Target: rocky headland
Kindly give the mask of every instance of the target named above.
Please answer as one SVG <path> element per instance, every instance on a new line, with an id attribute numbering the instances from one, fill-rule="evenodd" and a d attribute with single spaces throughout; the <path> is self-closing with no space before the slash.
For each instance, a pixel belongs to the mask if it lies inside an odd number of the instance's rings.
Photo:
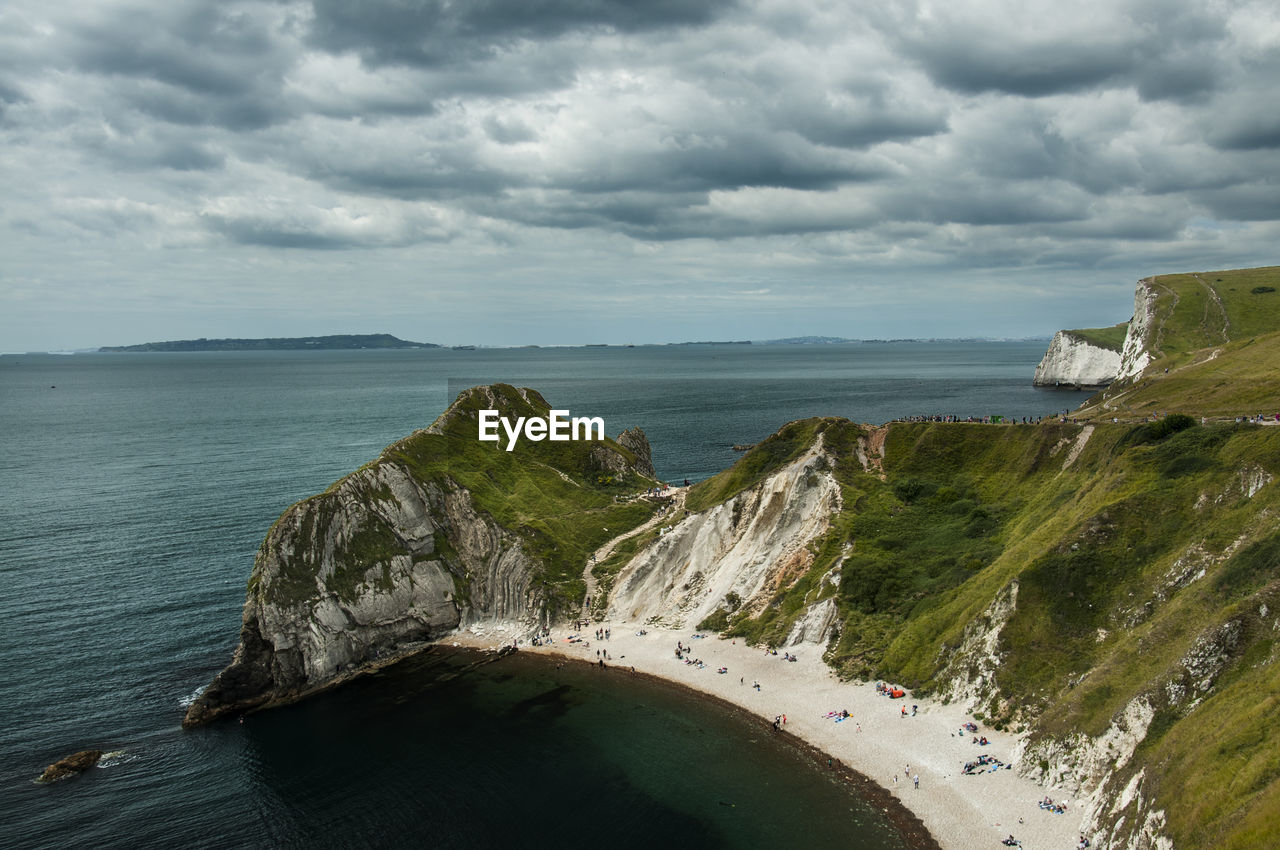
<path id="1" fill-rule="evenodd" d="M 574 560 L 568 577 L 560 572 L 579 550 L 553 551 L 560 535 L 602 538 L 645 520 L 658 506 L 639 498 L 618 499 L 652 483 L 648 442 L 638 428 L 624 433 L 619 439 L 579 443 L 527 443 L 515 454 L 477 441 L 477 410 L 490 407 L 515 415 L 545 415 L 551 406 L 534 391 L 497 384 L 465 391 L 432 426 L 388 447 L 377 460 L 336 483 L 328 491 L 292 506 L 272 526 L 256 557 L 243 610 L 239 644 L 230 663 L 189 707 L 183 725 L 198 725 L 222 715 L 290 701 L 331 686 L 456 630 L 481 622 L 504 622 L 528 632 L 564 614 L 577 599 L 582 564 Z M 551 523 L 528 513 L 543 502 L 557 517 Z"/>
<path id="2" fill-rule="evenodd" d="M 1120 372 L 1121 360 L 1121 351 L 1094 343 L 1077 331 L 1062 330 L 1055 334 L 1046 353 L 1036 368 L 1032 383 L 1037 386 L 1056 387 L 1097 388 L 1110 384 Z"/>

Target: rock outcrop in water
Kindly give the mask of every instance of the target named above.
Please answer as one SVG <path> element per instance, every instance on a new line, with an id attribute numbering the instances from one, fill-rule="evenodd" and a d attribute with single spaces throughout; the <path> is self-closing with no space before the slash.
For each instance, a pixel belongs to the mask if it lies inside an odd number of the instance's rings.
<path id="1" fill-rule="evenodd" d="M 80 774 L 96 765 L 104 754 L 102 750 L 83 750 L 60 760 L 46 768 L 36 781 L 40 783 L 47 783 L 56 781 Z"/>
<path id="2" fill-rule="evenodd" d="M 626 447 L 611 440 L 575 443 L 523 442 L 513 453 L 477 440 L 477 410 L 491 408 L 510 416 L 545 415 L 551 406 L 535 392 L 497 385 L 467 390 L 431 427 L 387 448 L 379 459 L 340 481 L 324 493 L 292 506 L 274 523 L 257 555 L 243 610 L 240 641 L 231 662 L 189 707 L 183 725 L 199 725 L 226 713 L 290 701 L 333 684 L 459 628 L 487 621 L 537 626 L 575 602 L 576 585 L 562 574 L 579 577 L 592 541 L 647 519 L 654 506 L 624 497 L 652 483 L 648 443 L 638 428 L 626 433 Z M 551 520 L 536 513 L 543 501 Z"/>

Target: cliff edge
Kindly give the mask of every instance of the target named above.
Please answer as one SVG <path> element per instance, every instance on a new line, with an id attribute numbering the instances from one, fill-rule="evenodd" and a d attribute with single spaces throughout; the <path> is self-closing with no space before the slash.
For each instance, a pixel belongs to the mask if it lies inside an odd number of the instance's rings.
<path id="1" fill-rule="evenodd" d="M 1053 338 L 1047 351 L 1035 370 L 1033 381 L 1034 386 L 1102 387 L 1111 383 L 1121 371 L 1121 353 L 1119 345 L 1112 346 L 1108 342 L 1103 342 L 1092 334 L 1115 329 L 1099 329 L 1099 332 L 1064 330 L 1058 331 Z"/>

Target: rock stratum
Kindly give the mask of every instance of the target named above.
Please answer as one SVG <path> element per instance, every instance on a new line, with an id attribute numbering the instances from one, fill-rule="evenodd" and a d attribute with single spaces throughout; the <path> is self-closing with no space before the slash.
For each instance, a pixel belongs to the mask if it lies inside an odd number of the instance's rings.
<path id="1" fill-rule="evenodd" d="M 595 580 L 594 612 L 615 621 L 714 631 L 756 645 L 816 647 L 839 676 L 900 682 L 919 696 L 961 703 L 984 723 L 1018 734 L 1014 770 L 1075 791 L 1095 846 L 1112 849 L 1258 847 L 1280 832 L 1280 460 L 1280 429 L 1235 419 L 1210 423 L 1191 402 L 1178 414 L 1116 416 L 1128 399 L 1153 399 L 1167 412 L 1176 398 L 1246 405 L 1251 395 L 1223 395 L 1222 375 L 1251 374 L 1260 355 L 1273 373 L 1276 332 L 1257 319 L 1269 279 L 1253 271 L 1144 282 L 1140 347 L 1130 321 L 1123 355 L 1137 372 L 1086 402 L 1084 420 L 1021 425 L 898 422 L 876 427 L 831 417 L 795 421 L 750 448 L 732 467 L 682 493 L 686 515 L 634 497 L 648 484 L 648 445 L 633 436 L 594 445 L 532 443 L 509 453 L 476 443 L 475 410 L 487 405 L 528 412 L 549 407 L 535 392 L 500 385 L 469 390 L 432 427 L 388 448 L 377 461 L 286 512 L 270 531 L 254 565 L 236 657 L 192 707 L 187 722 L 293 699 L 455 630 L 489 622 L 515 637 L 580 615 L 586 573 Z M 1264 391 L 1276 384 L 1259 371 Z"/>

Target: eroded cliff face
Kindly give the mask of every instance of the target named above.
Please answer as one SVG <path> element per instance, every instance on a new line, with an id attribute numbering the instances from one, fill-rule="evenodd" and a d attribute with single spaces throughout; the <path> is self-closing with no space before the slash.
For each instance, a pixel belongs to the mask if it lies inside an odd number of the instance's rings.
<path id="1" fill-rule="evenodd" d="M 753 610 L 764 606 L 777 588 L 802 575 L 813 561 L 807 545 L 827 530 L 832 513 L 840 508 L 840 492 L 818 441 L 809 451 L 757 485 L 712 508 L 679 521 L 624 566 L 615 582 L 608 617 L 631 622 L 659 621 L 670 627 L 694 626 L 720 608 Z M 824 639 L 835 614 L 833 603 L 811 617 L 797 638 L 816 642 Z"/>
<path id="2" fill-rule="evenodd" d="M 1134 310 L 1122 349 L 1120 363 L 1116 376 L 1116 381 L 1127 381 L 1139 377 L 1145 368 L 1153 360 L 1152 350 L 1157 327 L 1155 321 L 1155 308 L 1158 295 L 1154 279 L 1147 278 L 1139 281 L 1135 291 Z"/>
<path id="3" fill-rule="evenodd" d="M 1053 338 L 1047 351 L 1035 371 L 1033 384 L 1037 386 L 1060 386 L 1100 387 L 1111 383 L 1119 372 L 1122 353 L 1094 345 L 1065 331 L 1058 331 Z"/>
<path id="4" fill-rule="evenodd" d="M 335 683 L 363 666 L 477 621 L 496 620 L 534 624 L 542 612 L 541 597 L 533 582 L 536 565 L 515 538 L 473 507 L 469 493 L 453 484 L 419 484 L 401 467 L 385 462 L 354 473 L 329 492 L 292 506 L 273 526 L 257 556 L 242 617 L 241 639 L 231 663 L 189 708 L 184 725 L 194 725 L 227 713 L 270 703 L 286 702 Z"/>

